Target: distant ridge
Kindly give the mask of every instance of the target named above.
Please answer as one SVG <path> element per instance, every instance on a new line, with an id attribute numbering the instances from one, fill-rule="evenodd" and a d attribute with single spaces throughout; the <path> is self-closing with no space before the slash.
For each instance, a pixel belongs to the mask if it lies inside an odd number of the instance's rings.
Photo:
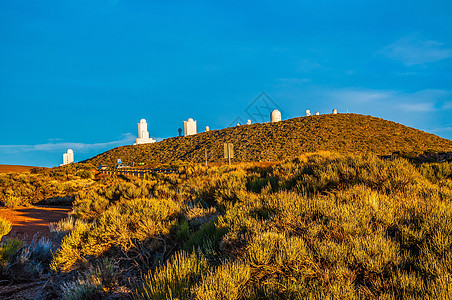
<path id="1" fill-rule="evenodd" d="M 279 161 L 305 153 L 323 150 L 330 151 L 358 153 L 373 153 L 377 155 L 388 155 L 394 152 L 400 152 L 412 154 L 419 154 L 427 151 L 432 152 L 452 152 L 452 141 L 412 128 L 390 121 L 375 117 L 356 114 L 326 114 L 295 118 L 275 123 L 258 123 L 250 125 L 244 125 L 206 132 L 190 136 L 169 138 L 159 142 L 151 144 L 117 147 L 85 161 L 96 165 L 101 164 L 114 165 L 119 157 L 125 164 L 140 163 L 150 164 L 161 163 L 168 163 L 176 161 L 203 162 L 206 148 L 208 153 L 208 161 L 213 162 L 223 162 L 223 142 L 234 143 L 235 157 L 233 161 Z"/>
<path id="2" fill-rule="evenodd" d="M 6 165 L 0 164 L 0 173 L 20 172 L 28 172 L 32 169 L 37 167 L 32 166 L 14 165 Z"/>

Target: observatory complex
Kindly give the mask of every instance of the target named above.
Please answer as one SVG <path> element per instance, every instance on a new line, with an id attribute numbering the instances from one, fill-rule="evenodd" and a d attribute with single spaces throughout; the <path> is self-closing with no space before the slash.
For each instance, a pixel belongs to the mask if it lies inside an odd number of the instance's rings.
<path id="1" fill-rule="evenodd" d="M 61 164 L 61 166 L 69 164 L 74 162 L 74 153 L 72 149 L 68 149 L 66 153 L 63 154 L 63 164 Z"/>
<path id="2" fill-rule="evenodd" d="M 149 133 L 147 129 L 147 123 L 145 119 L 141 119 L 140 122 L 139 124 L 138 122 L 138 138 L 136 139 L 136 143 L 133 145 L 143 144 L 152 143 L 156 142 L 156 140 L 149 137 Z"/>
<path id="3" fill-rule="evenodd" d="M 184 121 L 184 136 L 194 135 L 197 134 L 197 125 L 196 121 L 191 118 L 190 118 L 186 121 Z"/>

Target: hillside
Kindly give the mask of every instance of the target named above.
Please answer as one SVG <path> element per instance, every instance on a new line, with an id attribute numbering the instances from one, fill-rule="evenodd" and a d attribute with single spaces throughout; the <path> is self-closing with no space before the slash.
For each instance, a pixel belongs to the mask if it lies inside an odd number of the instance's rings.
<path id="1" fill-rule="evenodd" d="M 206 148 L 209 162 L 223 162 L 223 143 L 228 142 L 234 144 L 235 156 L 234 161 L 278 161 L 297 156 L 303 153 L 325 150 L 346 153 L 373 153 L 379 155 L 388 155 L 397 151 L 413 154 L 417 154 L 427 151 L 435 152 L 452 151 L 452 141 L 412 128 L 393 122 L 370 116 L 354 114 L 330 114 L 324 115 L 294 118 L 276 123 L 260 123 L 249 125 L 245 125 L 200 133 L 194 136 L 169 138 L 157 143 L 151 144 L 118 147 L 94 157 L 86 161 L 96 165 L 101 164 L 114 165 L 119 157 L 126 164 L 138 163 L 142 162 L 147 164 L 158 163 L 167 163 L 176 161 L 203 162 Z"/>

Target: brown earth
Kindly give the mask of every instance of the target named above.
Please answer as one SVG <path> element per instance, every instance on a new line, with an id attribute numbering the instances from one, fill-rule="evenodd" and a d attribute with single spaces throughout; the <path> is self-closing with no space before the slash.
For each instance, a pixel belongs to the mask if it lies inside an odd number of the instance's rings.
<path id="1" fill-rule="evenodd" d="M 30 172 L 31 169 L 36 167 L 33 166 L 29 166 L 15 165 L 4 165 L 0 164 L 0 173 L 20 172 Z"/>
<path id="2" fill-rule="evenodd" d="M 5 237 L 15 237 L 23 240 L 29 244 L 32 240 L 34 235 L 38 233 L 40 237 L 46 237 L 50 238 L 50 233 L 49 224 L 52 222 L 56 222 L 66 217 L 71 210 L 71 207 L 51 206 L 32 206 L 28 207 L 24 207 L 11 209 L 5 208 L 0 208 L 0 217 L 1 217 L 11 222 L 13 226 L 11 232 Z"/>
<path id="3" fill-rule="evenodd" d="M 37 234 L 41 237 L 45 237 L 50 238 L 49 223 L 56 222 L 61 219 L 66 217 L 71 210 L 71 207 L 39 206 L 24 207 L 11 209 L 5 208 L 0 208 L 0 217 L 12 222 L 12 231 L 5 237 L 15 237 L 20 239 L 30 244 L 34 235 Z M 41 299 L 51 299 L 55 298 L 51 291 L 53 290 L 51 277 L 41 278 L 39 282 L 16 283 L 9 282 L 4 280 L 0 282 L 0 299 L 10 300 Z M 50 288 L 50 294 L 48 290 Z"/>

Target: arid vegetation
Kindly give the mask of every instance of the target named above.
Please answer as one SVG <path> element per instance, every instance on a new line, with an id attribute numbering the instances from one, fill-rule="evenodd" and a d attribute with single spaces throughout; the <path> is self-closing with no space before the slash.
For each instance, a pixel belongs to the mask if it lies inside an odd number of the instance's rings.
<path id="1" fill-rule="evenodd" d="M 97 166 L 101 164 L 114 166 L 119 157 L 127 165 L 142 163 L 149 165 L 182 161 L 186 162 L 199 163 L 205 160 L 205 150 L 207 150 L 209 162 L 223 162 L 223 143 L 233 143 L 236 155 L 233 161 L 240 162 L 281 161 L 295 157 L 309 152 L 324 151 L 359 154 L 370 153 L 377 155 L 388 155 L 397 152 L 405 156 L 410 156 L 420 154 L 424 152 L 452 152 L 452 141 L 389 121 L 369 116 L 354 114 L 324 115 L 295 118 L 275 123 L 269 123 L 245 125 L 218 130 L 214 130 L 187 137 L 177 137 L 166 139 L 158 143 L 119 147 L 105 152 L 87 161 Z"/>
<path id="2" fill-rule="evenodd" d="M 141 299 L 357 299 L 361 298 L 446 299 L 452 296 L 452 162 L 434 163 L 419 163 L 400 158 L 384 160 L 372 154 L 344 154 L 328 152 L 318 152 L 298 156 L 270 166 L 245 163 L 232 166 L 206 167 L 196 164 L 180 164 L 178 174 L 153 174 L 143 179 L 124 176 L 105 177 L 91 181 L 87 186 L 67 194 L 74 198 L 72 215 L 51 226 L 55 240 L 61 241 L 60 247 L 51 253 L 47 241 L 38 241 L 24 247 L 15 240 L 6 241 L 0 249 L 4 280 L 28 280 L 47 275 L 55 285 L 51 292 L 69 299 L 81 299 L 111 296 Z M 8 177 L 8 185 L 44 181 L 55 176 L 47 173 L 25 175 L 29 178 Z M 60 180 L 59 184 L 81 181 L 78 171 L 89 167 L 74 164 Z"/>
<path id="3" fill-rule="evenodd" d="M 94 171 L 94 166 L 87 164 L 73 164 L 62 167 L 49 169 L 47 168 L 32 168 L 29 173 L 8 173 L 0 174 L 0 204 L 7 207 L 24 206 L 37 203 L 67 205 L 71 204 L 74 194 L 89 187 L 93 183 Z"/>

